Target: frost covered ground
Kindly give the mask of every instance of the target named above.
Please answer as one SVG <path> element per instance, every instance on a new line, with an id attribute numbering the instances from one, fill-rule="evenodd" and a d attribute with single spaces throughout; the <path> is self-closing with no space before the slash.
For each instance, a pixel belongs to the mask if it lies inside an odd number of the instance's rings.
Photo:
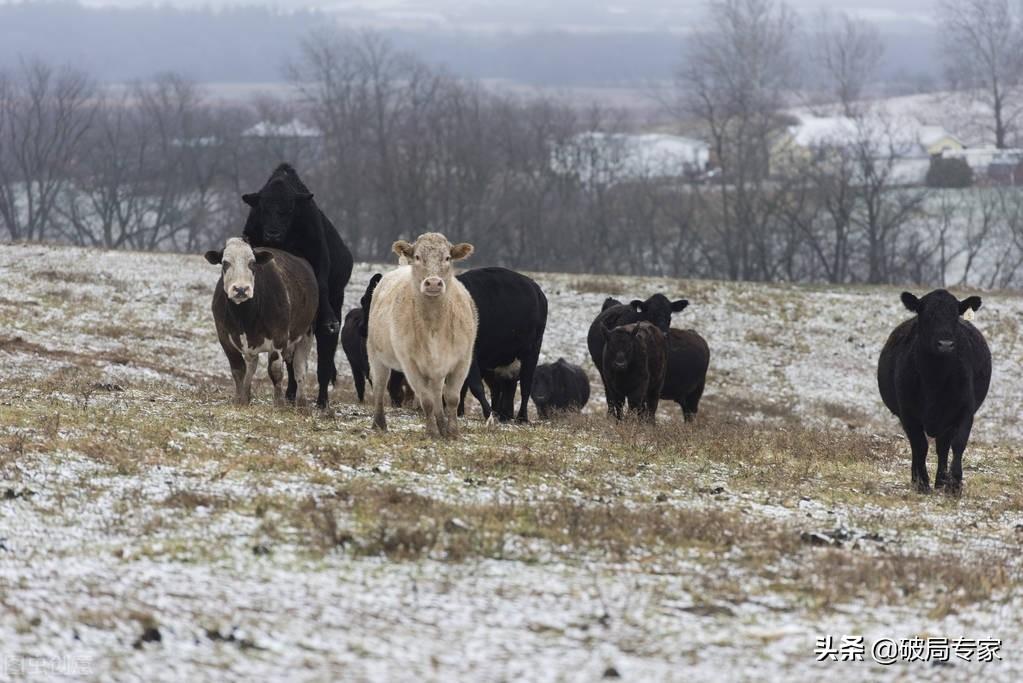
<path id="1" fill-rule="evenodd" d="M 986 292 L 977 320 L 996 356 L 993 386 L 966 454 L 964 497 L 918 496 L 909 490 L 909 448 L 877 396 L 873 368 L 887 331 L 905 317 L 895 289 L 803 287 L 538 274 L 551 302 L 544 356 L 585 362 L 585 330 L 606 295 L 637 298 L 659 290 L 692 302 L 674 324 L 699 329 L 712 348 L 711 373 L 699 423 L 684 426 L 677 406 L 665 406 L 656 429 L 606 423 L 599 386 L 587 415 L 551 425 L 486 428 L 474 413 L 458 443 L 430 441 L 413 411 L 401 411 L 387 435 L 372 433 L 367 407 L 354 403 L 343 355 L 337 357 L 344 376 L 329 414 L 272 409 L 265 377 L 251 408 L 231 406 L 227 366 L 216 343 L 207 306 L 217 272 L 198 257 L 0 245 L 0 680 L 587 680 L 619 676 L 627 680 L 1020 680 L 1023 675 L 1023 509 L 1021 296 Z M 871 663 L 870 646 L 879 638 L 1002 638 L 1001 662 Z M 865 635 L 866 662 L 815 662 L 816 638 Z M 359 266 L 346 298 L 355 303 L 373 270 Z"/>

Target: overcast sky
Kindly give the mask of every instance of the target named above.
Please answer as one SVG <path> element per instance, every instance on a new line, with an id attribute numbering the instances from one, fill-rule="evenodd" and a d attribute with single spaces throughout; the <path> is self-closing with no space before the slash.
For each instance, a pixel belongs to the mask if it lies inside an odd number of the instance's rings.
<path id="1" fill-rule="evenodd" d="M 83 0 L 84 4 L 95 6 L 146 6 L 168 4 L 183 7 L 219 7 L 259 4 L 289 10 L 313 7 L 337 13 L 340 19 L 352 23 L 400 28 L 433 28 L 491 30 L 526 30 L 547 29 L 597 31 L 613 29 L 642 30 L 687 30 L 698 15 L 705 0 L 611 0 L 604 2 L 585 0 L 279 0 L 272 2 L 236 0 Z M 930 22 L 934 13 L 936 0 L 791 0 L 789 5 L 803 13 L 812 13 L 823 7 L 843 11 L 880 22 L 914 21 Z"/>

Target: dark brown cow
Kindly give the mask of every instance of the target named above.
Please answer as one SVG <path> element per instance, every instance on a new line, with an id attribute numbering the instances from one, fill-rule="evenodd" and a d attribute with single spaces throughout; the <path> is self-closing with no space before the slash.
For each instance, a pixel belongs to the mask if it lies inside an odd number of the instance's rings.
<path id="1" fill-rule="evenodd" d="M 241 238 L 230 238 L 223 250 L 206 251 L 205 258 L 209 263 L 222 266 L 222 274 L 213 296 L 212 309 L 220 343 L 229 361 L 236 386 L 236 402 L 245 406 L 251 401 L 251 384 L 260 353 L 269 353 L 268 372 L 273 385 L 275 406 L 284 404 L 284 363 L 297 382 L 296 403 L 304 404 L 304 388 L 308 357 L 313 338 L 313 327 L 319 302 L 317 281 L 312 269 L 305 260 L 276 249 L 255 249 Z"/>

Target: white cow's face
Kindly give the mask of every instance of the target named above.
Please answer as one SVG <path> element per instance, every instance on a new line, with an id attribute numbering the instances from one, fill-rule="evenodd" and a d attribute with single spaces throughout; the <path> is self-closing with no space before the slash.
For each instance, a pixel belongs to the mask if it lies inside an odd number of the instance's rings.
<path id="1" fill-rule="evenodd" d="M 453 274 L 452 263 L 472 255 L 473 246 L 466 243 L 452 245 L 441 233 L 427 233 L 422 235 L 412 244 L 402 241 L 394 242 L 393 249 L 400 259 L 405 259 L 411 267 L 413 282 L 418 283 L 419 292 L 428 297 L 439 297 L 443 295 Z"/>
<path id="2" fill-rule="evenodd" d="M 254 251 L 249 244 L 240 238 L 230 238 L 222 251 L 208 251 L 205 256 L 209 263 L 222 265 L 223 289 L 229 300 L 237 305 L 253 298 L 255 294 L 255 269 L 273 259 L 273 253 L 263 250 Z"/>

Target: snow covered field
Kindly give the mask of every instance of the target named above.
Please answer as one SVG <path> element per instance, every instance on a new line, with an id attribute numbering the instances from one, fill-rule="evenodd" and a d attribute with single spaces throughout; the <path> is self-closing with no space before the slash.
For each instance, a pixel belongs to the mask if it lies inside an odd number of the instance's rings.
<path id="1" fill-rule="evenodd" d="M 711 370 L 698 424 L 684 426 L 677 405 L 663 406 L 657 429 L 605 422 L 600 387 L 585 416 L 552 425 L 486 428 L 474 412 L 460 442 L 431 442 L 414 412 L 401 410 L 387 436 L 372 433 L 368 408 L 355 403 L 343 354 L 337 356 L 342 379 L 329 412 L 273 410 L 263 372 L 252 407 L 234 408 L 227 364 L 216 342 L 208 304 L 218 273 L 198 256 L 116 253 L 34 245 L 1 245 L 0 255 L 0 680 L 592 680 L 619 676 L 627 680 L 1020 680 L 1023 675 L 1023 491 L 1023 344 L 1020 327 L 1023 296 L 987 292 L 975 323 L 987 336 L 995 358 L 993 386 L 964 459 L 964 497 L 914 495 L 909 488 L 909 448 L 876 393 L 875 360 L 888 331 L 906 316 L 895 289 L 806 287 L 568 275 L 536 275 L 551 301 L 544 355 L 589 365 L 585 333 L 605 296 L 642 299 L 657 290 L 692 302 L 674 325 L 700 330 L 712 348 Z M 878 638 L 1002 638 L 1001 661 L 902 662 L 884 667 L 871 661 L 871 646 Z M 865 636 L 864 662 L 816 662 L 817 637 Z M 358 265 L 345 299 L 355 304 L 374 269 Z"/>

